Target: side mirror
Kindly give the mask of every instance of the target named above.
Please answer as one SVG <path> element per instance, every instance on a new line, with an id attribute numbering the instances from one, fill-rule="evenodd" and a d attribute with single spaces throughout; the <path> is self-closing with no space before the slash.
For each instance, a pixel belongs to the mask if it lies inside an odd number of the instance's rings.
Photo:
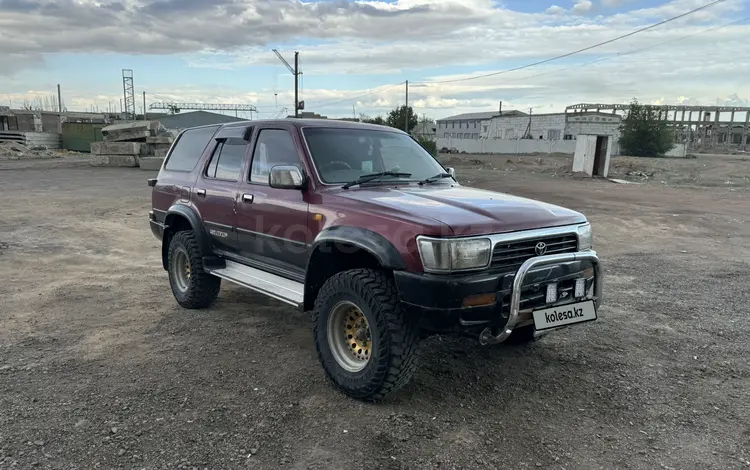
<path id="1" fill-rule="evenodd" d="M 453 167 L 449 167 L 448 166 L 447 171 L 451 176 L 455 178 L 455 169 Z"/>
<path id="2" fill-rule="evenodd" d="M 292 165 L 278 165 L 273 167 L 272 166 L 269 176 L 269 186 L 273 188 L 282 189 L 301 189 L 305 183 L 305 179 L 299 167 Z"/>

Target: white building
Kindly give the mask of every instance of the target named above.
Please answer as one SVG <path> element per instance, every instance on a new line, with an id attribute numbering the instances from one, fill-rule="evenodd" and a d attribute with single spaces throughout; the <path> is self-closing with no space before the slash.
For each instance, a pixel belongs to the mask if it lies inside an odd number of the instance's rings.
<path id="1" fill-rule="evenodd" d="M 502 111 L 498 111 L 471 113 L 462 114 L 437 120 L 436 136 L 440 139 L 480 139 L 486 131 L 491 120 L 498 116 L 525 116 L 526 114 L 522 112 L 514 110 Z"/>
<path id="2" fill-rule="evenodd" d="M 584 113 L 561 113 L 528 115 L 524 116 L 496 116 L 491 119 L 481 134 L 481 138 L 492 139 L 505 139 L 509 140 L 518 139 L 559 140 L 574 140 L 578 134 L 587 134 L 612 136 L 615 142 L 619 137 L 619 129 L 622 117 L 614 114 L 591 112 Z"/>

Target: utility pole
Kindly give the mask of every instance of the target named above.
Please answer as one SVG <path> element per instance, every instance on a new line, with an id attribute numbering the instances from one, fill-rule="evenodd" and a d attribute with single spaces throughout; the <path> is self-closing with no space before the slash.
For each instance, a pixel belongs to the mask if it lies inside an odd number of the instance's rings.
<path id="1" fill-rule="evenodd" d="M 146 107 L 146 94 L 144 89 L 143 94 L 143 116 L 144 120 L 147 120 L 146 113 L 147 108 Z"/>
<path id="2" fill-rule="evenodd" d="M 405 109 L 405 113 L 406 117 L 405 122 L 405 132 L 409 133 L 409 84 L 408 80 L 406 80 Z"/>
<path id="3" fill-rule="evenodd" d="M 304 108 L 304 103 L 299 103 L 299 76 L 301 73 L 299 70 L 299 52 L 295 52 L 294 67 L 291 66 L 275 48 L 273 51 L 282 63 L 287 67 L 294 77 L 295 81 L 294 86 L 294 91 L 295 99 L 294 97 L 295 114 L 295 118 L 299 118 L 299 110 Z"/>
<path id="4" fill-rule="evenodd" d="M 60 84 L 57 84 L 58 104 L 58 111 L 61 115 L 62 111 L 62 106 L 61 93 L 61 89 Z"/>
<path id="5" fill-rule="evenodd" d="M 295 52 L 295 64 L 294 68 L 295 86 L 295 118 L 299 118 L 299 52 Z"/>

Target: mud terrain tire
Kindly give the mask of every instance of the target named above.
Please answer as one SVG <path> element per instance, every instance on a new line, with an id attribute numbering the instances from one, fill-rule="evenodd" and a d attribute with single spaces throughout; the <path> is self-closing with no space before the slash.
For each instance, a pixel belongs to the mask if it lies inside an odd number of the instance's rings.
<path id="1" fill-rule="evenodd" d="M 351 397 L 369 401 L 378 401 L 407 384 L 415 372 L 417 365 L 419 336 L 416 324 L 406 316 L 402 309 L 394 281 L 386 272 L 369 269 L 355 269 L 336 274 L 326 281 L 317 296 L 312 314 L 314 339 L 318 357 L 328 378 L 336 388 Z M 342 349 L 338 349 L 334 340 L 340 340 L 346 353 L 355 354 L 356 350 L 349 350 L 350 343 L 346 338 L 350 314 L 344 313 L 342 335 L 329 335 L 331 328 L 335 328 L 337 313 L 342 305 L 358 311 L 359 318 L 367 321 L 363 323 L 367 339 L 363 339 L 370 349 L 369 356 L 348 369 L 343 366 L 341 360 Z M 359 363 L 360 370 L 355 370 Z"/>
<path id="2" fill-rule="evenodd" d="M 202 254 L 198 243 L 192 231 L 180 231 L 171 238 L 168 253 L 168 273 L 173 294 L 179 305 L 188 309 L 198 309 L 208 307 L 217 297 L 220 290 L 221 279 L 204 271 L 202 260 Z"/>

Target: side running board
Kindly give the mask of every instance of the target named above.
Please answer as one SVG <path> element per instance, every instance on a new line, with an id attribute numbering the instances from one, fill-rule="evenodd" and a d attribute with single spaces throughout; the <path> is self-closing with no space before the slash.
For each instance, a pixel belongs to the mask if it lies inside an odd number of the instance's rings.
<path id="1" fill-rule="evenodd" d="M 231 261 L 227 260 L 226 267 L 218 269 L 205 268 L 208 273 L 279 300 L 299 308 L 303 304 L 304 298 L 304 284 L 294 281 L 251 267 Z"/>

